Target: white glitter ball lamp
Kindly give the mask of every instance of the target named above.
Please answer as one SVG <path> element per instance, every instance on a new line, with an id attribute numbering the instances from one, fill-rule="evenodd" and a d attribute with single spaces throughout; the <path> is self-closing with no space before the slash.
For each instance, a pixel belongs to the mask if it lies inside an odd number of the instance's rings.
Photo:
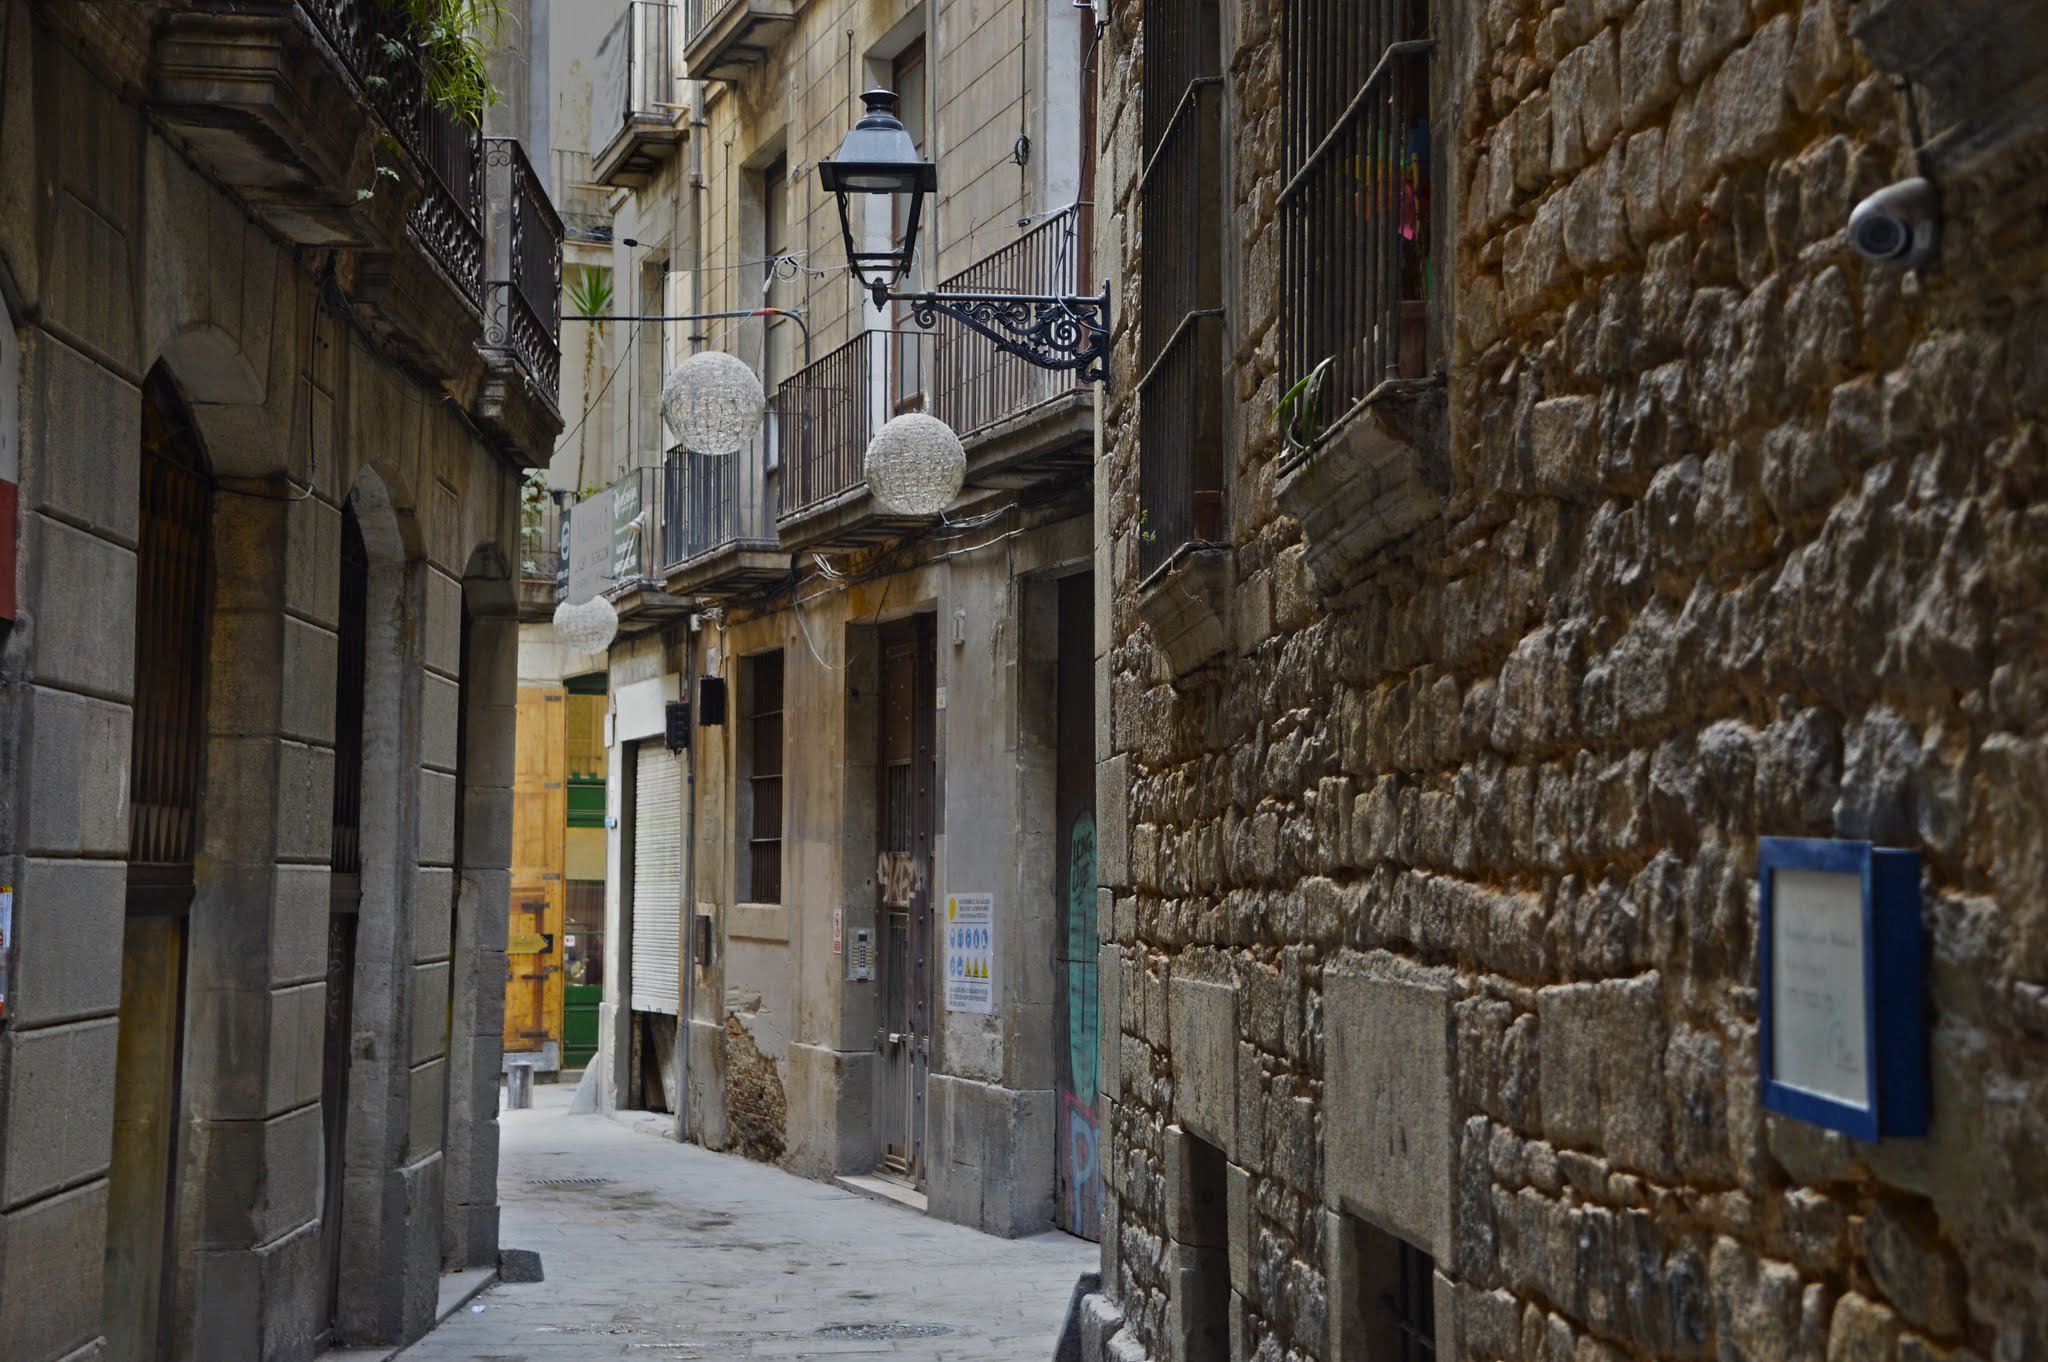
<path id="1" fill-rule="evenodd" d="M 591 654 L 605 651 L 616 635 L 618 624 L 617 610 L 608 599 L 600 594 L 585 602 L 574 604 L 565 601 L 559 604 L 554 615 L 554 625 L 558 640 L 563 646 L 576 653 Z"/>
<path id="2" fill-rule="evenodd" d="M 696 453 L 720 455 L 739 451 L 762 425 L 766 402 L 761 380 L 745 362 L 725 352 L 703 351 L 689 357 L 667 376 L 662 391 L 662 411 L 671 430 L 685 449 Z"/>
<path id="3" fill-rule="evenodd" d="M 908 413 L 888 421 L 870 442 L 865 455 L 864 475 L 875 502 L 890 513 L 911 516 L 937 516 L 959 495 L 964 479 L 967 458 L 960 439 L 946 423 L 926 413 Z"/>

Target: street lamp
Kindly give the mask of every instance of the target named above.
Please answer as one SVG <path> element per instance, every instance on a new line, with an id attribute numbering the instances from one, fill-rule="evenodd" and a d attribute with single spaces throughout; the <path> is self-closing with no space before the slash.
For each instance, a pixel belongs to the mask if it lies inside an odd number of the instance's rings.
<path id="1" fill-rule="evenodd" d="M 880 89 L 864 93 L 865 114 L 848 134 L 836 157 L 819 162 L 821 187 L 837 197 L 847 261 L 879 310 L 892 301 L 907 304 L 915 324 L 929 331 L 943 313 L 992 341 L 998 349 L 1047 369 L 1079 371 L 1084 381 L 1105 381 L 1109 346 L 1110 297 L 1107 282 L 1101 294 L 1093 297 L 983 293 L 895 292 L 913 265 L 924 197 L 938 189 L 936 164 L 920 158 L 914 142 L 896 114 L 897 95 Z M 900 247 L 882 250 L 861 250 L 855 238 L 848 199 L 855 193 L 881 199 L 907 194 L 909 201 Z"/>

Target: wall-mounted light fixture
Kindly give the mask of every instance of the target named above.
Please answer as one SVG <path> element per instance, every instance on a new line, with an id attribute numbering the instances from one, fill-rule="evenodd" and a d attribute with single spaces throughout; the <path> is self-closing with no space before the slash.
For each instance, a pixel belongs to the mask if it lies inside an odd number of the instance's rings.
<path id="1" fill-rule="evenodd" d="M 837 198 L 848 262 L 879 310 L 892 302 L 907 304 L 917 326 L 931 330 L 942 313 L 992 341 L 998 349 L 1044 368 L 1079 372 L 1085 381 L 1106 380 L 1110 315 L 1109 286 L 1094 297 L 980 293 L 898 292 L 914 261 L 925 196 L 937 191 L 937 166 L 923 159 L 896 112 L 897 94 L 878 88 L 862 95 L 867 111 L 848 134 L 835 157 L 819 162 L 821 186 Z M 889 249 L 862 250 L 856 240 L 850 201 L 854 195 L 867 196 L 870 205 L 899 197 L 908 198 L 899 245 Z"/>

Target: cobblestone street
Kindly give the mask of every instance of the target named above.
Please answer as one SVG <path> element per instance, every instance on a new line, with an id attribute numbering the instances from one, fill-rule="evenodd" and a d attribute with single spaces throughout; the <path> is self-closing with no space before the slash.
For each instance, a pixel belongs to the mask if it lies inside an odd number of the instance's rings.
<path id="1" fill-rule="evenodd" d="M 534 1109 L 502 1113 L 502 1244 L 540 1252 L 546 1281 L 492 1286 L 402 1355 L 403 1362 L 551 1362 L 555 1359 L 797 1359 L 871 1355 L 962 1362 L 1050 1358 L 1075 1280 L 1098 1262 L 1095 1245 L 1059 1233 L 1008 1242 L 734 1157 L 662 1140 L 603 1115 L 567 1115 L 570 1085 L 537 1087 Z"/>

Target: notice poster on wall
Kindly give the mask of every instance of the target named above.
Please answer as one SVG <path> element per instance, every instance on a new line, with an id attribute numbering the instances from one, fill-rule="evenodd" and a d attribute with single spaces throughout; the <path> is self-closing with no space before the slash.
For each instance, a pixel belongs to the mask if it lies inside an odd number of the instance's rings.
<path id="1" fill-rule="evenodd" d="M 990 1013 L 993 1009 L 993 893 L 948 895 L 943 929 L 945 934 L 945 1007 L 949 1012 Z"/>

